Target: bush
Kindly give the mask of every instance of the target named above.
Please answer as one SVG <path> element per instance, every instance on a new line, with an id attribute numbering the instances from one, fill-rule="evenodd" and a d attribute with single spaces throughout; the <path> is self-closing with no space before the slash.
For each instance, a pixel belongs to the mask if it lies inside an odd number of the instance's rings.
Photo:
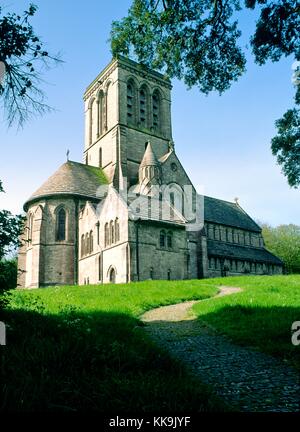
<path id="1" fill-rule="evenodd" d="M 285 265 L 285 271 L 288 273 L 300 273 L 300 226 L 292 224 L 286 225 L 280 225 L 276 227 L 273 227 L 267 224 L 261 224 L 263 237 L 264 237 L 265 245 L 268 250 L 282 259 Z"/>
<path id="2" fill-rule="evenodd" d="M 0 261 L 0 292 L 2 292 L 11 289 L 16 288 L 17 284 L 17 260 L 15 259 L 12 259 L 8 260 L 4 260 Z"/>

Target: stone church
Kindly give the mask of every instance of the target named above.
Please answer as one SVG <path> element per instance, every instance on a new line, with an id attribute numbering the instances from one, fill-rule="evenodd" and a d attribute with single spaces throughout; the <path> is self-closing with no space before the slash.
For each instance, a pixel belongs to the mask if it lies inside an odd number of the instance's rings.
<path id="1" fill-rule="evenodd" d="M 172 138 L 171 117 L 171 83 L 164 76 L 130 60 L 120 57 L 112 61 L 87 88 L 84 95 L 85 111 L 85 142 L 83 156 L 83 163 L 67 160 L 24 204 L 27 220 L 21 240 L 22 244 L 19 251 L 19 286 L 29 288 L 53 285 L 74 284 L 122 283 L 152 279 L 189 279 L 242 274 L 277 274 L 282 272 L 282 261 L 265 249 L 261 229 L 237 202 L 229 202 L 198 194 L 177 156 Z"/>

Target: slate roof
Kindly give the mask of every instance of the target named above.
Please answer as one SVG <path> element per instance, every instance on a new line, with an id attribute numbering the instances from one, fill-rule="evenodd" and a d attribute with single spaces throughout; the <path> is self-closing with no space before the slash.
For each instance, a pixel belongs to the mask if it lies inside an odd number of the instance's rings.
<path id="1" fill-rule="evenodd" d="M 139 195 L 141 196 L 129 198 L 128 200 L 130 207 L 130 211 L 135 217 L 143 220 L 154 221 L 166 222 L 184 225 L 186 221 L 182 214 L 177 210 L 166 200 L 161 201 L 157 198 L 151 197 L 151 208 L 148 207 L 148 197 L 144 195 Z"/>
<path id="2" fill-rule="evenodd" d="M 97 189 L 102 184 L 107 184 L 108 182 L 103 171 L 99 168 L 72 161 L 67 161 L 51 176 L 45 181 L 41 187 L 34 192 L 24 205 L 25 212 L 29 204 L 29 203 L 38 199 L 56 195 L 75 195 L 90 198 L 97 198 Z"/>
<path id="3" fill-rule="evenodd" d="M 238 204 L 206 196 L 204 196 L 204 218 L 205 222 L 210 222 L 239 228 L 251 231 L 257 232 L 261 232 L 261 229 L 251 218 Z"/>
<path id="4" fill-rule="evenodd" d="M 224 243 L 217 241 L 212 240 L 208 240 L 207 242 L 208 256 L 219 256 L 224 258 L 228 258 L 245 260 L 255 262 L 263 262 L 267 263 L 272 264 L 282 265 L 283 263 L 280 259 L 264 248 L 256 248 L 252 247 L 235 245 L 235 244 Z"/>

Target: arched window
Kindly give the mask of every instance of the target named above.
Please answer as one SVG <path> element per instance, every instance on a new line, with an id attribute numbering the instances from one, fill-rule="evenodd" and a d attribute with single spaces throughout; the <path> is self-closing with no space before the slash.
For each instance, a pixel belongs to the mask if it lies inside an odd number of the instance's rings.
<path id="1" fill-rule="evenodd" d="M 139 113 L 140 117 L 140 123 L 142 127 L 147 127 L 147 96 L 145 88 L 142 88 L 140 91 L 140 101 L 139 99 L 140 105 Z"/>
<path id="2" fill-rule="evenodd" d="M 87 232 L 85 235 L 85 246 L 84 250 L 85 248 L 85 253 L 84 253 L 85 255 L 89 254 L 89 236 Z"/>
<path id="3" fill-rule="evenodd" d="M 105 98 L 103 120 L 103 132 L 106 132 L 109 128 L 111 123 L 111 119 L 108 116 L 109 109 L 109 105 L 111 100 L 111 83 L 109 82 L 106 87 Z"/>
<path id="4" fill-rule="evenodd" d="M 89 252 L 92 253 L 93 251 L 93 232 L 91 229 L 89 237 L 89 244 L 90 242 L 89 248 Z"/>
<path id="5" fill-rule="evenodd" d="M 101 244 L 100 243 L 100 223 L 99 220 L 96 224 L 97 240 L 97 245 Z"/>
<path id="6" fill-rule="evenodd" d="M 164 230 L 163 229 L 160 233 L 160 247 L 163 248 L 165 247 L 166 241 L 166 235 Z"/>
<path id="7" fill-rule="evenodd" d="M 117 217 L 115 220 L 115 242 L 118 242 L 120 239 L 120 233 L 119 220 Z"/>
<path id="8" fill-rule="evenodd" d="M 97 129 L 97 137 L 101 136 L 103 134 L 104 130 L 104 115 L 105 109 L 104 98 L 104 94 L 102 89 L 99 93 L 97 102 L 98 106 L 98 113 L 97 118 L 98 116 Z"/>
<path id="9" fill-rule="evenodd" d="M 66 210 L 65 212 L 64 208 L 61 208 L 57 211 L 56 218 L 56 240 L 59 241 L 64 241 L 66 238 Z"/>
<path id="10" fill-rule="evenodd" d="M 105 239 L 104 244 L 105 242 L 105 247 L 109 245 L 109 225 L 107 222 L 105 225 L 105 231 L 104 235 Z"/>
<path id="11" fill-rule="evenodd" d="M 159 125 L 160 113 L 160 100 L 158 91 L 156 91 L 153 93 L 152 100 L 152 122 L 154 130 L 159 130 L 160 124 Z"/>
<path id="12" fill-rule="evenodd" d="M 116 281 L 116 272 L 114 268 L 111 268 L 111 269 L 109 273 L 109 279 L 110 283 L 115 283 Z"/>
<path id="13" fill-rule="evenodd" d="M 173 246 L 172 232 L 170 230 L 167 235 L 167 246 L 168 248 L 172 248 Z"/>
<path id="14" fill-rule="evenodd" d="M 133 81 L 129 81 L 127 85 L 127 124 L 131 124 L 135 123 L 134 113 L 135 109 L 134 98 L 134 86 L 132 82 Z"/>
<path id="15" fill-rule="evenodd" d="M 112 221 L 110 221 L 110 242 L 111 244 L 115 243 L 115 231 L 114 222 Z"/>
<path id="16" fill-rule="evenodd" d="M 32 242 L 33 225 L 33 214 L 30 213 L 28 217 L 28 224 L 27 237 L 27 241 L 28 247 Z"/>
<path id="17" fill-rule="evenodd" d="M 99 167 L 102 168 L 102 149 L 100 146 L 99 151 Z"/>
<path id="18" fill-rule="evenodd" d="M 85 256 L 84 255 L 84 234 L 82 234 L 81 239 L 81 257 Z"/>
<path id="19" fill-rule="evenodd" d="M 175 200 L 175 196 L 174 192 L 170 192 L 170 205 L 171 203 L 170 210 L 170 219 L 174 219 L 174 210 Z"/>

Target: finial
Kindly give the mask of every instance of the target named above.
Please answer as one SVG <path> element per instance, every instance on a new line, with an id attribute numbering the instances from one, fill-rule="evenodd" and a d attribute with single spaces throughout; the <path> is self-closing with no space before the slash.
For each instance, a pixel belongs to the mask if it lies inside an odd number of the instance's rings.
<path id="1" fill-rule="evenodd" d="M 68 162 L 69 160 L 69 156 L 70 152 L 68 148 L 66 153 L 67 159 Z"/>
<path id="2" fill-rule="evenodd" d="M 237 205 L 239 205 L 239 198 L 237 197 L 235 197 L 234 200 Z"/>

